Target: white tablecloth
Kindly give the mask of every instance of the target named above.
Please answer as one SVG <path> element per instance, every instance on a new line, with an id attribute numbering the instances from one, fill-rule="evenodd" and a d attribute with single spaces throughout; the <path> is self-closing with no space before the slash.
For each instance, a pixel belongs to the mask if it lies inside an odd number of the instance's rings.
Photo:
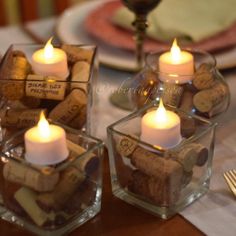
<path id="1" fill-rule="evenodd" d="M 212 177 L 210 190 L 207 195 L 185 209 L 181 214 L 207 235 L 212 236 L 236 236 L 236 200 L 229 191 L 223 179 L 222 174 L 224 171 L 232 168 L 236 168 L 236 124 L 235 120 L 236 116 L 236 70 L 225 75 L 230 86 L 232 98 L 230 108 L 217 129 L 217 139 L 213 164 L 213 177 Z M 106 141 L 106 127 L 115 121 L 128 114 L 128 112 L 118 109 L 111 105 L 108 99 L 109 95 L 126 79 L 128 79 L 131 75 L 127 73 L 117 71 L 103 67 L 101 67 L 99 77 L 97 89 L 97 98 L 93 108 L 93 117 L 96 122 L 93 128 L 93 134 Z M 4 28 L 0 28 L 0 52 L 4 53 L 10 43 L 26 43 L 34 41 L 17 27 L 6 27 Z M 48 20 L 33 22 L 27 25 L 28 28 L 40 37 L 44 39 L 51 37 L 55 23 L 55 19 L 52 18 Z"/>

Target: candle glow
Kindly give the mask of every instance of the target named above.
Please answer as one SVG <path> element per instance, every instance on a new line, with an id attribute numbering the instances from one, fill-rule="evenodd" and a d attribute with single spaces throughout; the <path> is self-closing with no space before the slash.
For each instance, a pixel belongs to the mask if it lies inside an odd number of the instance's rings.
<path id="1" fill-rule="evenodd" d="M 181 55 L 181 50 L 177 44 L 177 40 L 175 39 L 173 43 L 170 51 L 171 57 L 173 62 L 178 63 L 181 61 L 181 57 L 182 53 Z"/>
<path id="2" fill-rule="evenodd" d="M 157 123 L 158 126 L 163 127 L 167 122 L 167 117 L 166 110 L 163 104 L 162 100 L 161 98 L 160 103 L 158 109 L 156 110 L 155 119 Z"/>
<path id="3" fill-rule="evenodd" d="M 50 137 L 51 132 L 50 131 L 50 127 L 48 121 L 47 121 L 43 112 L 41 112 L 40 117 L 40 119 L 37 126 L 38 128 L 39 136 L 42 140 L 43 141 L 48 141 Z"/>
<path id="4" fill-rule="evenodd" d="M 69 74 L 67 62 L 67 56 L 65 52 L 62 49 L 58 48 L 54 48 L 51 42 L 53 38 L 50 38 L 46 44 L 44 48 L 40 49 L 35 52 L 34 53 L 32 57 L 32 67 L 35 74 L 46 76 L 55 76 L 60 78 L 61 79 L 65 80 Z"/>
<path id="5" fill-rule="evenodd" d="M 160 78 L 161 80 L 165 82 L 178 83 L 182 84 L 190 81 L 194 72 L 194 60 L 193 56 L 190 52 L 184 51 L 181 50 L 177 43 L 177 40 L 175 39 L 169 52 L 162 53 L 159 59 L 159 69 L 161 73 Z"/>
<path id="6" fill-rule="evenodd" d="M 46 44 L 44 48 L 44 55 L 45 59 L 49 59 L 53 58 L 54 49 L 52 43 L 51 45 L 52 38 L 53 37 L 51 37 Z"/>
<path id="7" fill-rule="evenodd" d="M 25 142 L 25 146 L 26 152 L 25 157 L 28 162 L 39 165 L 50 165 L 59 163 L 63 161 L 68 157 L 69 153 L 66 143 L 66 135 L 64 129 L 60 127 L 55 125 L 49 124 L 45 117 L 43 111 L 40 116 L 40 119 L 37 125 L 26 132 L 24 136 Z"/>
<path id="8" fill-rule="evenodd" d="M 181 141 L 180 126 L 180 119 L 178 115 L 171 111 L 165 109 L 165 108 L 161 99 L 160 102 L 158 109 L 156 110 L 151 111 L 145 114 L 142 119 L 141 126 L 141 140 L 161 148 L 170 148 L 176 145 Z"/>

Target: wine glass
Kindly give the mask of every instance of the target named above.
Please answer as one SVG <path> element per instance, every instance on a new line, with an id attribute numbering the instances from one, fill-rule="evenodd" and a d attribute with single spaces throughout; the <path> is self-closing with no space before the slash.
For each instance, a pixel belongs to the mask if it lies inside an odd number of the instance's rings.
<path id="1" fill-rule="evenodd" d="M 148 13 L 156 7 L 161 1 L 162 0 L 122 0 L 123 4 L 129 8 L 135 15 L 135 19 L 133 23 L 133 25 L 135 28 L 136 53 L 136 56 L 137 70 L 141 70 L 143 68 L 144 64 L 144 53 L 143 44 L 145 39 L 146 33 L 146 28 L 148 27 L 147 18 Z M 129 92 L 124 93 L 120 93 L 118 88 L 118 90 L 110 96 L 110 100 L 112 104 L 126 110 L 133 110 L 134 108 L 133 104 L 129 99 Z M 130 85 L 132 88 L 132 81 L 129 82 L 123 86 L 126 88 L 130 88 Z"/>
<path id="2" fill-rule="evenodd" d="M 122 1 L 126 7 L 127 6 L 135 15 L 135 19 L 133 23 L 133 25 L 135 28 L 136 51 L 136 57 L 138 70 L 142 68 L 144 63 L 144 53 L 143 44 L 145 39 L 146 33 L 146 29 L 148 26 L 147 17 L 148 13 L 156 7 L 161 1 L 162 0 L 122 0 Z"/>

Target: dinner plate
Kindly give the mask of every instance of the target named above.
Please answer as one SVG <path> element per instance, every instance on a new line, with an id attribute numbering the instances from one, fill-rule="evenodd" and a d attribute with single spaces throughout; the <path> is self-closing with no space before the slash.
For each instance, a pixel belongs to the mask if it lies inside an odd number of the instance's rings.
<path id="1" fill-rule="evenodd" d="M 98 51 L 99 61 L 103 64 L 110 67 L 117 69 L 129 71 L 135 71 L 136 68 L 135 57 L 134 53 L 132 52 L 110 46 L 99 40 L 94 38 L 88 34 L 84 28 L 83 23 L 87 16 L 95 9 L 104 3 L 113 0 L 92 0 L 90 1 L 86 1 L 80 4 L 71 7 L 64 11 L 64 13 L 59 17 L 56 28 L 56 32 L 60 40 L 65 43 L 76 44 L 94 44 L 98 46 Z M 216 58 L 217 62 L 217 67 L 220 69 L 228 69 L 236 66 L 236 47 L 234 48 L 220 53 L 214 54 Z"/>

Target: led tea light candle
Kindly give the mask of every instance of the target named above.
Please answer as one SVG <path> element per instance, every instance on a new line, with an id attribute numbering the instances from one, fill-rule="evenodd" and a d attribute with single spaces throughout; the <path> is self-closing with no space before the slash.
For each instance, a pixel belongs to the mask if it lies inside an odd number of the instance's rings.
<path id="1" fill-rule="evenodd" d="M 160 79 L 165 82 L 170 82 L 183 84 L 191 80 L 191 75 L 193 75 L 194 71 L 194 62 L 193 55 L 190 53 L 186 51 L 181 51 L 177 44 L 176 39 L 175 39 L 171 48 L 170 51 L 164 53 L 160 56 L 159 61 L 159 71 L 164 74 L 160 74 Z"/>
<path id="2" fill-rule="evenodd" d="M 51 43 L 52 38 L 48 40 L 48 41 L 44 48 L 36 51 L 33 55 L 32 58 L 32 66 L 35 73 L 39 75 L 48 76 L 56 76 L 62 79 L 65 79 L 68 75 L 69 74 L 67 62 L 67 58 L 66 54 L 63 50 L 58 48 L 54 48 L 52 44 Z"/>
<path id="3" fill-rule="evenodd" d="M 42 113 L 39 121 L 37 126 L 30 129 L 26 132 L 24 137 L 25 139 L 25 146 L 26 152 L 25 157 L 28 162 L 39 165 L 51 165 L 59 163 L 63 161 L 68 157 L 69 153 L 66 143 L 66 137 L 64 129 L 58 126 L 54 125 L 49 125 L 48 121 L 45 118 L 43 113 Z"/>
<path id="4" fill-rule="evenodd" d="M 166 110 L 161 100 L 160 99 L 160 103 L 158 109 L 156 110 L 151 111 L 144 115 L 141 122 L 141 140 L 152 145 L 160 147 L 164 149 L 170 148 L 175 146 L 180 143 L 181 139 L 182 139 L 180 131 L 180 120 L 179 116 L 175 113 L 171 111 Z"/>

